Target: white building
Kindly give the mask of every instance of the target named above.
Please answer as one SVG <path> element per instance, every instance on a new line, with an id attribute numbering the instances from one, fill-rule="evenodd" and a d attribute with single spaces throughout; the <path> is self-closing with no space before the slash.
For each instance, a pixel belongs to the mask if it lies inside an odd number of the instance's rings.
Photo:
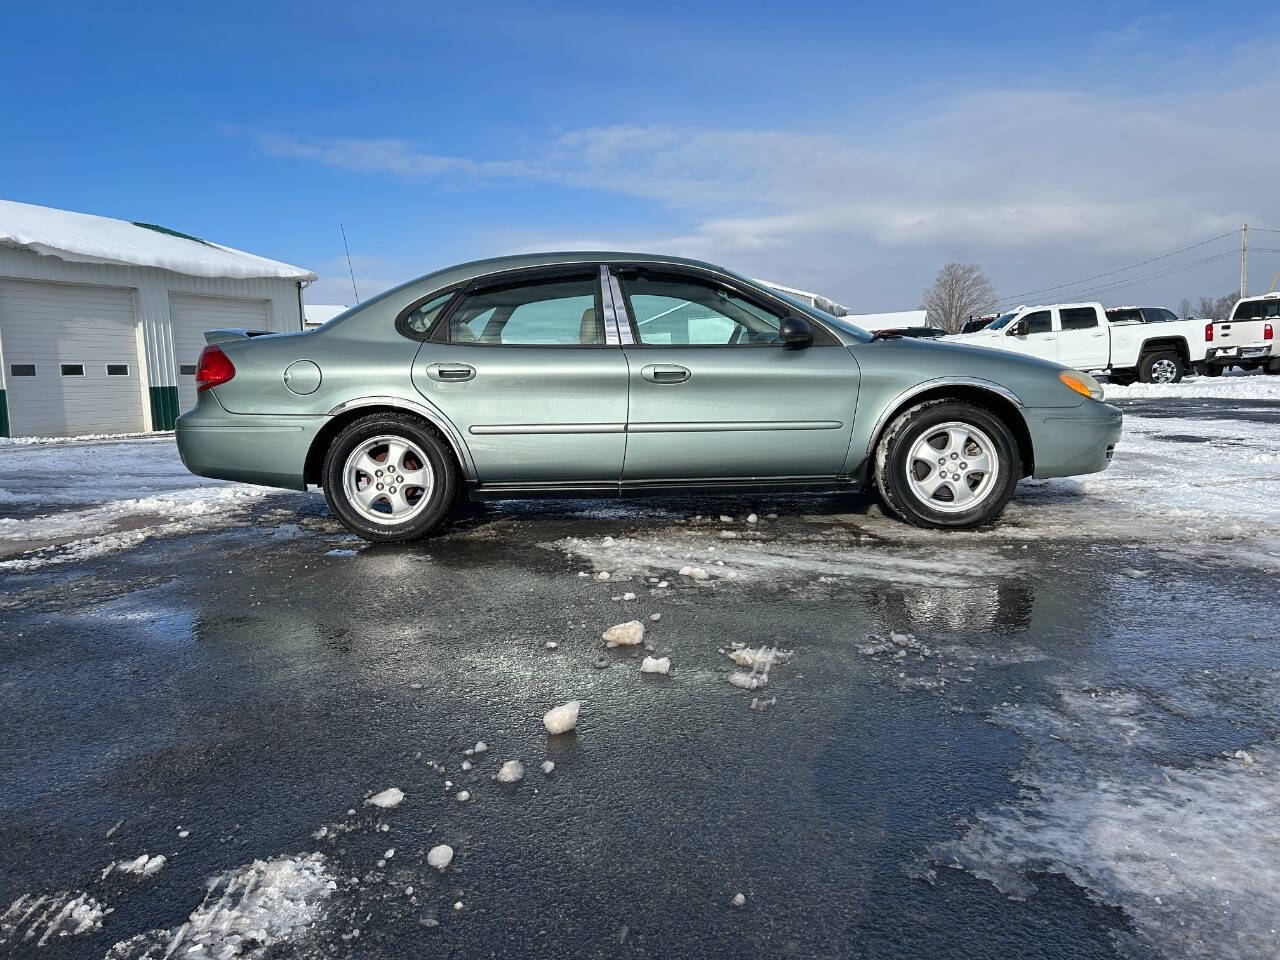
<path id="1" fill-rule="evenodd" d="M 828 298 L 818 294 L 803 290 L 786 286 L 768 281 L 757 279 L 757 282 L 776 290 L 834 316 L 844 316 L 847 312 L 847 308 L 840 304 Z"/>
<path id="2" fill-rule="evenodd" d="M 909 310 L 883 313 L 861 314 L 846 314 L 849 321 L 865 330 L 873 332 L 880 330 L 899 329 L 911 327 L 930 327 L 926 310 Z"/>
<path id="3" fill-rule="evenodd" d="M 0 436 L 68 436 L 172 429 L 177 413 L 195 404 L 194 372 L 206 330 L 222 327 L 244 327 L 282 332 L 302 329 L 302 287 L 316 278 L 312 272 L 154 226 L 0 200 Z"/>
<path id="4" fill-rule="evenodd" d="M 304 328 L 310 330 L 322 325 L 349 308 L 348 306 L 339 304 L 314 304 L 304 303 L 303 310 L 303 318 Z"/>

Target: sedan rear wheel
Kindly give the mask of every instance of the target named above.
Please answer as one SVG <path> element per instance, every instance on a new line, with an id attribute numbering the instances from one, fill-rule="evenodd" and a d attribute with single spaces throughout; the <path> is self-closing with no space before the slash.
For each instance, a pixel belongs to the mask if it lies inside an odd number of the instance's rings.
<path id="1" fill-rule="evenodd" d="M 987 408 L 961 401 L 942 400 L 923 403 L 904 412 L 890 424 L 876 450 L 876 483 L 886 504 L 898 517 L 918 526 L 960 528 L 978 526 L 995 518 L 1007 503 L 1022 472 L 1017 443 L 1005 423 Z"/>
<path id="2" fill-rule="evenodd" d="M 324 468 L 324 489 L 331 510 L 350 530 L 365 539 L 380 542 L 397 542 L 419 539 L 447 520 L 457 496 L 458 484 L 456 464 L 446 443 L 429 427 L 413 416 L 397 414 L 374 414 L 352 422 L 336 436 L 327 453 Z"/>

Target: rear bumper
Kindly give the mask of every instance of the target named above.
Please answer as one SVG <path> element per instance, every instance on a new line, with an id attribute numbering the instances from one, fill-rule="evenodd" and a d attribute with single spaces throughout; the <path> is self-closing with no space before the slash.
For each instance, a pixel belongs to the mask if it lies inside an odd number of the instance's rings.
<path id="1" fill-rule="evenodd" d="M 304 474 L 307 455 L 315 436 L 329 417 L 323 416 L 278 416 L 229 414 L 221 406 L 212 390 L 201 393 L 198 406 L 177 419 L 175 431 L 179 454 L 187 469 L 200 476 L 278 487 L 306 490 Z"/>
<path id="2" fill-rule="evenodd" d="M 1272 344 L 1264 345 L 1251 345 L 1211 348 L 1206 351 L 1205 362 L 1230 365 L 1239 361 L 1260 360 L 1269 359 L 1272 355 Z"/>
<path id="3" fill-rule="evenodd" d="M 1068 410 L 1060 408 L 1027 409 L 1023 411 L 1031 435 L 1034 454 L 1034 478 L 1044 478 L 1080 475 L 1102 471 L 1110 464 L 1116 444 L 1121 436 L 1123 415 L 1118 408 L 1099 401 L 1087 400 L 1081 407 Z"/>

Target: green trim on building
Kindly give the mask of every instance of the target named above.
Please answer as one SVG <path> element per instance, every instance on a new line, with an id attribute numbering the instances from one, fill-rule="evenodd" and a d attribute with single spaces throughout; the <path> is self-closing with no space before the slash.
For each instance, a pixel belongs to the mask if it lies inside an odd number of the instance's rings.
<path id="1" fill-rule="evenodd" d="M 7 395 L 5 389 L 0 388 L 0 437 L 10 437 L 11 431 L 7 407 Z"/>
<path id="2" fill-rule="evenodd" d="M 158 431 L 165 431 L 174 429 L 179 411 L 178 390 L 177 386 L 151 386 L 150 391 L 150 397 L 152 429 Z"/>

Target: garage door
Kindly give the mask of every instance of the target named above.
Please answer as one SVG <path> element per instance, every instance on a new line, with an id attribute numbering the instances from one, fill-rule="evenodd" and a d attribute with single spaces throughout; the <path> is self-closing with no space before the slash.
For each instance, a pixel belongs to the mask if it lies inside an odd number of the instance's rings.
<path id="1" fill-rule="evenodd" d="M 230 327 L 264 330 L 271 329 L 269 301 L 172 293 L 170 297 L 170 312 L 176 363 L 178 371 L 179 405 L 182 411 L 190 410 L 196 403 L 194 376 L 198 358 L 205 345 L 204 333 L 209 330 Z"/>
<path id="2" fill-rule="evenodd" d="M 0 348 L 3 352 L 12 432 L 16 436 L 70 436 L 97 433 L 138 432 L 145 428 L 137 344 L 134 299 L 131 289 L 0 280 Z"/>

